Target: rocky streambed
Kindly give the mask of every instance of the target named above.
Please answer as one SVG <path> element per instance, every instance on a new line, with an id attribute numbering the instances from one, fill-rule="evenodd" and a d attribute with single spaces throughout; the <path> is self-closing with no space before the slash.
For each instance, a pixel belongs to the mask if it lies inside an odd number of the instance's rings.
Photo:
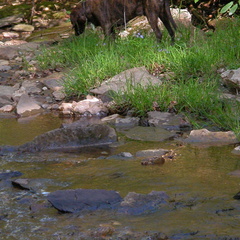
<path id="1" fill-rule="evenodd" d="M 48 122 L 48 115 L 39 115 L 29 120 L 25 128 L 25 135 L 29 135 L 28 143 L 21 143 L 21 135 L 19 136 L 21 121 L 13 123 L 4 119 L 0 120 L 1 124 L 5 121 L 5 129 L 11 127 L 14 133 L 11 137 L 19 138 L 19 144 L 15 140 L 15 146 L 5 147 L 12 143 L 7 139 L 2 141 L 1 153 L 0 194 L 1 203 L 0 212 L 1 238 L 6 239 L 186 239 L 239 239 L 240 212 L 239 197 L 239 155 L 237 149 L 237 142 L 232 132 L 225 132 L 212 133 L 206 130 L 194 131 L 189 134 L 189 129 L 182 135 L 177 134 L 180 130 L 178 125 L 167 125 L 164 130 L 160 125 L 153 127 L 133 126 L 132 121 L 136 123 L 136 119 L 118 117 L 113 121 L 113 117 L 104 119 L 83 117 L 74 123 L 62 123 L 56 122 L 56 129 L 51 130 L 53 121 L 52 116 Z M 161 122 L 164 127 L 167 119 L 176 119 L 174 114 L 151 112 L 149 116 L 149 122 Z M 70 134 L 68 138 L 64 138 L 66 129 L 76 132 L 84 130 L 84 143 L 80 140 L 76 143 L 75 135 Z M 32 140 L 31 131 L 36 131 L 39 126 L 39 120 L 46 125 L 44 133 L 37 136 Z M 159 139 L 161 129 L 169 133 L 168 138 Z M 55 141 L 59 146 L 49 144 Z M 101 135 L 97 134 L 97 129 L 100 129 Z M 105 124 L 109 119 L 111 124 Z M 75 140 L 75 144 L 69 140 Z"/>
<path id="2" fill-rule="evenodd" d="M 239 239 L 240 212 L 239 191 L 240 163 L 239 142 L 233 132 L 212 132 L 205 129 L 195 130 L 184 116 L 168 112 L 150 111 L 145 119 L 136 118 L 129 111 L 126 116 L 110 115 L 109 109 L 111 100 L 108 94 L 109 90 L 123 91 L 129 76 L 135 81 L 131 83 L 144 85 L 149 82 L 160 85 L 163 79 L 154 77 L 144 68 L 129 69 L 110 79 L 91 92 L 94 96 L 88 96 L 85 100 L 66 102 L 63 90 L 64 75 L 56 69 L 48 72 L 26 71 L 21 67 L 26 58 L 31 67 L 35 67 L 34 55 L 42 43 L 20 43 L 13 46 L 5 45 L 0 48 L 0 159 L 1 170 L 0 175 L 0 225 L 1 229 L 0 238 L 5 239 Z M 239 87 L 239 70 L 222 72 L 223 81 L 235 88 Z M 224 95 L 238 101 L 238 95 Z"/>

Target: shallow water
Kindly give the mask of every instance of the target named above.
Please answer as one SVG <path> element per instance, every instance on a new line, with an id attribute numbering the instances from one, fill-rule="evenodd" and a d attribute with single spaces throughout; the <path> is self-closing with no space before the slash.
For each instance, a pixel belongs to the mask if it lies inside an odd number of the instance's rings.
<path id="1" fill-rule="evenodd" d="M 163 232 L 173 239 L 219 239 L 224 236 L 240 237 L 240 201 L 232 198 L 240 189 L 240 178 L 229 175 L 229 173 L 240 168 L 240 156 L 231 153 L 233 146 L 213 147 L 206 148 L 193 146 L 178 146 L 176 142 L 153 143 L 149 142 L 127 141 L 117 146 L 91 149 L 83 148 L 78 151 L 61 153 L 57 152 L 1 156 L 0 161 L 1 169 L 19 171 L 24 174 L 21 178 L 39 178 L 49 179 L 49 184 L 45 184 L 36 194 L 25 190 L 18 190 L 11 187 L 0 187 L 0 229 L 1 227 L 0 239 L 79 239 L 82 233 L 92 232 L 101 226 L 109 226 L 115 229 L 111 239 L 117 239 L 116 235 L 132 232 L 157 231 Z M 171 198 L 170 204 L 156 212 L 137 216 L 129 216 L 118 214 L 113 211 L 99 211 L 92 213 L 66 214 L 60 214 L 45 201 L 45 195 L 49 192 L 61 189 L 75 189 L 83 188 L 117 190 L 123 198 L 130 192 L 134 192 L 146 194 L 152 191 L 165 191 Z M 58 126 L 62 123 L 60 119 L 50 116 L 40 116 L 23 125 L 15 120 L 0 120 L 1 132 L 0 138 L 1 144 L 13 144 L 17 145 L 31 140 L 34 136 Z M 177 155 L 176 160 L 167 162 L 162 165 L 142 166 L 139 159 L 125 160 L 120 160 L 116 158 L 108 159 L 103 158 L 122 152 L 130 152 L 134 154 L 141 149 L 163 148 L 176 150 Z M 32 203 L 37 204 L 47 204 L 47 208 L 35 212 L 28 209 Z M 9 128 L 8 134 L 1 134 L 6 132 Z"/>

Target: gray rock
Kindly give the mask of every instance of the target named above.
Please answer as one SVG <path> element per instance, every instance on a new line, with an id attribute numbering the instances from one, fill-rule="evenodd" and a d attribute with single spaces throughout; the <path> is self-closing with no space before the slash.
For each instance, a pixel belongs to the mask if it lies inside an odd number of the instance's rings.
<path id="1" fill-rule="evenodd" d="M 14 88 L 10 86 L 6 86 L 0 85 L 0 108 L 1 108 L 7 105 L 12 105 L 13 103 L 11 97 L 12 99 L 12 95 L 14 91 Z"/>
<path id="2" fill-rule="evenodd" d="M 161 191 L 152 191 L 151 193 L 147 194 L 140 194 L 133 192 L 128 193 L 128 195 L 124 198 L 119 207 L 118 212 L 131 215 L 137 215 L 155 212 L 156 211 L 162 207 L 160 206 L 166 205 L 168 202 L 169 197 L 168 196 L 165 192 Z"/>
<path id="3" fill-rule="evenodd" d="M 18 177 L 22 175 L 22 173 L 18 171 L 7 171 L 3 172 L 0 172 L 0 181 L 3 180 L 9 179 L 11 178 Z"/>
<path id="4" fill-rule="evenodd" d="M 26 94 L 26 89 L 23 87 L 21 87 L 15 91 L 14 92 L 12 95 L 12 99 L 16 102 L 18 102 L 20 98 L 23 94 Z"/>
<path id="5" fill-rule="evenodd" d="M 11 60 L 18 56 L 18 50 L 11 47 L 0 47 L 0 58 L 6 60 Z"/>
<path id="6" fill-rule="evenodd" d="M 15 49 L 19 52 L 32 52 L 39 49 L 44 43 L 30 42 L 26 42 L 13 46 L 10 47 L 14 49 Z"/>
<path id="7" fill-rule="evenodd" d="M 22 86 L 20 87 L 24 88 L 25 92 L 29 94 L 37 94 L 41 93 L 42 89 L 41 88 L 42 86 L 37 81 L 25 80 L 22 84 Z"/>
<path id="8" fill-rule="evenodd" d="M 17 114 L 21 115 L 26 114 L 35 113 L 41 111 L 42 108 L 36 103 L 34 99 L 33 99 L 26 94 L 22 94 L 20 98 L 16 108 L 17 112 Z"/>
<path id="9" fill-rule="evenodd" d="M 237 200 L 240 200 L 240 193 L 239 191 L 236 195 L 235 194 L 233 198 Z"/>
<path id="10" fill-rule="evenodd" d="M 47 197 L 47 199 L 55 208 L 61 212 L 68 213 L 73 213 L 80 212 L 86 210 L 90 211 L 100 209 L 113 209 L 117 207 L 122 200 L 121 196 L 117 192 L 113 191 L 104 190 L 98 189 L 77 189 L 75 190 L 59 190 L 49 194 Z"/>
<path id="11" fill-rule="evenodd" d="M 235 89 L 240 90 L 240 68 L 236 70 L 228 70 L 222 73 L 221 76 L 222 77 L 225 84 L 230 88 L 231 88 Z"/>
<path id="12" fill-rule="evenodd" d="M 120 116 L 119 114 L 114 114 L 109 116 L 108 116 L 101 119 L 101 120 L 104 124 L 105 122 L 111 124 L 111 125 L 115 125 L 116 119 L 121 117 Z"/>
<path id="13" fill-rule="evenodd" d="M 196 144 L 201 143 L 199 144 L 216 145 L 225 145 L 229 144 L 238 143 L 239 142 L 236 136 L 232 131 L 222 132 L 213 132 L 209 131 L 206 129 L 201 129 L 199 130 L 192 130 L 187 138 L 183 140 L 186 143 Z"/>
<path id="14" fill-rule="evenodd" d="M 25 190 L 28 190 L 34 192 L 40 192 L 44 190 L 49 186 L 65 186 L 68 184 L 60 182 L 55 182 L 54 180 L 50 179 L 44 179 L 37 178 L 35 179 L 19 178 L 18 179 L 12 180 L 12 185 L 17 188 Z"/>
<path id="15" fill-rule="evenodd" d="M 62 128 L 56 129 L 35 137 L 33 141 L 22 145 L 18 147 L 18 150 L 22 152 L 34 152 L 52 150 L 58 150 L 60 151 L 66 149 L 72 149 L 87 146 L 93 146 L 110 144 L 117 141 L 117 137 L 116 133 L 114 129 L 106 125 L 101 124 L 97 124 L 85 127 L 79 126 L 80 127 L 75 126 L 71 126 L 71 124 Z"/>
<path id="16" fill-rule="evenodd" d="M 137 126 L 127 131 L 123 132 L 128 138 L 136 140 L 145 141 L 150 141 L 159 142 L 171 139 L 172 138 L 176 135 L 175 134 L 164 129 L 152 127 L 145 127 Z"/>
<path id="17" fill-rule="evenodd" d="M 123 118 L 116 118 L 115 123 L 116 128 L 125 129 L 129 129 L 135 127 L 139 125 L 139 122 L 140 118 L 136 117 L 125 117 Z"/>
<path id="18" fill-rule="evenodd" d="M 173 113 L 154 111 L 152 111 L 147 113 L 148 115 L 148 122 L 150 126 L 158 127 L 163 128 L 167 130 L 182 131 L 189 131 L 191 130 L 191 126 L 190 123 L 185 120 L 183 116 L 174 114 Z"/>
<path id="19" fill-rule="evenodd" d="M 2 97 L 9 100 L 10 102 L 11 100 L 11 98 L 14 91 L 13 87 L 9 86 L 6 86 L 0 85 L 0 97 Z"/>
<path id="20" fill-rule="evenodd" d="M 14 41 L 13 46 L 1 46 L 0 49 L 0 59 L 9 60 L 11 60 L 15 58 L 20 54 L 18 53 L 32 52 L 38 49 L 39 49 L 40 46 L 44 44 L 34 42 L 30 42 L 28 43 L 25 41 L 21 41 L 17 42 L 17 40 L 12 40 Z M 7 45 L 7 42 L 4 44 Z M 11 45 L 11 43 L 8 44 Z"/>
<path id="21" fill-rule="evenodd" d="M 66 96 L 66 94 L 62 91 L 64 90 L 58 90 L 56 91 L 55 91 L 52 93 L 54 98 L 55 98 L 56 101 L 62 101 Z"/>
<path id="22" fill-rule="evenodd" d="M 7 105 L 12 105 L 13 103 L 10 99 L 4 96 L 0 96 L 0 108 L 1 108 Z"/>
<path id="23" fill-rule="evenodd" d="M 55 73 L 45 78 L 43 78 L 38 81 L 40 81 L 50 89 L 53 91 L 55 91 L 59 90 L 63 88 L 63 79 L 62 81 L 63 74 L 59 73 Z"/>
<path id="24" fill-rule="evenodd" d="M 11 66 L 4 65 L 0 65 L 0 72 L 5 72 L 10 70 L 11 68 Z"/>
<path id="25" fill-rule="evenodd" d="M 87 127 L 92 125 L 101 124 L 102 124 L 101 119 L 98 117 L 94 116 L 90 118 L 85 117 L 81 117 L 79 120 L 75 121 L 72 123 L 64 123 L 60 126 L 63 128 L 70 128 Z"/>
<path id="26" fill-rule="evenodd" d="M 140 85 L 143 87 L 149 85 L 149 84 L 154 85 L 161 85 L 162 81 L 155 77 L 150 74 L 149 73 L 145 68 L 146 67 L 141 67 L 139 68 L 135 68 L 127 70 L 109 79 L 101 84 L 101 86 L 90 91 L 90 92 L 98 95 L 102 95 L 106 93 L 111 90 L 112 91 L 118 92 L 125 91 L 127 87 L 127 84 L 134 85 L 132 86 Z"/>
<path id="27" fill-rule="evenodd" d="M 18 23 L 21 23 L 19 22 L 23 21 L 23 16 L 21 15 L 15 15 L 11 16 L 3 18 L 0 19 L 0 27 L 3 27 Z"/>

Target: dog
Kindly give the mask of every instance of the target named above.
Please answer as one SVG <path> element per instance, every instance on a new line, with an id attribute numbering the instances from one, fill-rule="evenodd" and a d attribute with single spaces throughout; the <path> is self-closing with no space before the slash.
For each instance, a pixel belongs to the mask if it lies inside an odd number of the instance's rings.
<path id="1" fill-rule="evenodd" d="M 156 36 L 158 42 L 160 42 L 162 38 L 162 33 L 158 26 L 158 17 L 162 21 L 168 32 L 171 38 L 172 43 L 174 43 L 175 37 L 175 31 L 177 27 L 174 21 L 170 11 L 170 5 L 169 0 L 86 0 L 81 2 L 71 11 L 70 18 L 76 36 L 77 36 L 83 33 L 85 29 L 87 23 L 91 23 L 102 28 L 105 36 L 110 36 L 115 37 L 114 27 L 123 25 L 132 19 L 138 16 L 146 16 L 150 25 L 154 32 Z"/>

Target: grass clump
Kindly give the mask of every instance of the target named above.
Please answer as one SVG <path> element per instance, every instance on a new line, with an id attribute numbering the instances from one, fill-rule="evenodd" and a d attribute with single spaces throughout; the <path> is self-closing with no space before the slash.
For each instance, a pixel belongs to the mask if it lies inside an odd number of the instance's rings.
<path id="1" fill-rule="evenodd" d="M 99 85 L 102 81 L 119 73 L 124 70 L 134 67 L 145 66 L 149 71 L 158 75 L 167 71 L 174 73 L 172 78 L 163 82 L 162 86 L 156 86 L 150 85 L 146 88 L 139 86 L 133 86 L 129 83 L 126 91 L 115 96 L 115 101 L 118 106 L 127 106 L 133 109 L 137 115 L 144 116 L 147 111 L 153 110 L 153 103 L 157 105 L 160 111 L 168 111 L 171 103 L 175 102 L 175 110 L 188 116 L 196 127 L 207 127 L 213 124 L 224 130 L 234 130 L 238 135 L 240 132 L 239 122 L 240 110 L 239 103 L 221 98 L 219 89 L 221 85 L 217 69 L 222 68 L 236 68 L 240 67 L 240 19 L 229 19 L 221 22 L 214 33 L 205 33 L 198 29 L 184 26 L 180 26 L 175 45 L 171 47 L 168 34 L 164 30 L 164 38 L 162 44 L 157 44 L 154 35 L 146 35 L 143 39 L 132 36 L 125 39 L 119 39 L 114 43 L 103 40 L 93 31 L 89 31 L 79 37 L 73 37 L 61 43 L 51 50 L 47 49 L 39 56 L 39 60 L 43 68 L 67 67 L 72 70 L 66 77 L 65 88 L 68 95 L 80 95 L 88 93 L 90 89 Z"/>

